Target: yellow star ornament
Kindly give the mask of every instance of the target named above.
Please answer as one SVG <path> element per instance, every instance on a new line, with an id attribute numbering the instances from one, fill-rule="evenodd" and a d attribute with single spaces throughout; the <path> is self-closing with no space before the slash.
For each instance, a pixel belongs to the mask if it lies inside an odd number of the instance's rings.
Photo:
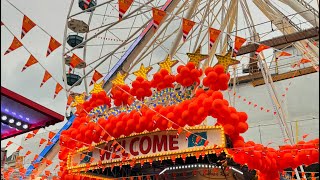
<path id="1" fill-rule="evenodd" d="M 124 85 L 125 84 L 124 80 L 127 76 L 129 74 L 125 73 L 123 74 L 120 72 L 118 72 L 116 76 L 116 78 L 115 78 L 111 81 L 113 85 Z"/>
<path id="2" fill-rule="evenodd" d="M 201 52 L 201 45 L 196 51 L 195 53 L 187 53 L 187 55 L 189 58 L 189 62 L 191 62 L 195 63 L 195 66 L 198 67 L 200 62 L 201 61 L 206 59 L 210 56 L 199 53 Z"/>
<path id="3" fill-rule="evenodd" d="M 104 91 L 103 86 L 104 81 L 99 82 L 101 83 L 94 83 L 94 87 L 90 92 L 90 94 L 94 94 L 98 93 L 102 91 Z"/>
<path id="4" fill-rule="evenodd" d="M 171 68 L 178 63 L 178 60 L 171 60 L 171 56 L 169 55 L 167 55 L 166 59 L 163 61 L 158 63 L 158 64 L 160 67 L 160 69 L 166 69 L 170 74 L 171 72 Z"/>
<path id="5" fill-rule="evenodd" d="M 77 107 L 78 105 L 82 105 L 85 101 L 85 93 L 83 93 L 78 95 L 77 95 L 74 97 L 74 101 L 71 106 L 73 107 Z"/>
<path id="6" fill-rule="evenodd" d="M 150 67 L 144 67 L 143 63 L 142 65 L 141 63 L 140 69 L 137 71 L 133 72 L 134 75 L 138 77 L 140 76 L 141 77 L 145 79 L 147 79 L 147 75 L 152 69 L 152 67 L 148 66 Z"/>
<path id="7" fill-rule="evenodd" d="M 218 54 L 214 55 L 217 57 L 218 61 L 216 65 L 220 64 L 221 65 L 224 67 L 225 72 L 227 72 L 229 66 L 232 65 L 238 64 L 241 62 L 239 61 L 231 58 L 231 51 L 227 52 L 224 56 L 220 55 L 216 55 Z"/>

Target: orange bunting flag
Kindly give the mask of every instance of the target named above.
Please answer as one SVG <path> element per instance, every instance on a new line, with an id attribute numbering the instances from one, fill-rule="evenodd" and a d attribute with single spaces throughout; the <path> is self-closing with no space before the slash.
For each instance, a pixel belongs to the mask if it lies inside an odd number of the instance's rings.
<path id="1" fill-rule="evenodd" d="M 36 161 L 34 160 L 38 159 L 39 155 L 37 154 L 35 155 L 33 160 Z"/>
<path id="2" fill-rule="evenodd" d="M 21 39 L 34 27 L 37 25 L 30 19 L 25 15 L 24 15 L 22 27 Z"/>
<path id="3" fill-rule="evenodd" d="M 45 142 L 48 141 L 46 139 L 42 138 L 41 137 L 39 147 Z"/>
<path id="4" fill-rule="evenodd" d="M 281 52 L 280 53 L 278 57 L 285 56 L 291 56 L 291 54 L 287 52 L 283 51 Z"/>
<path id="5" fill-rule="evenodd" d="M 6 148 L 10 146 L 10 145 L 14 143 L 12 141 L 8 141 L 7 146 L 6 144 Z"/>
<path id="6" fill-rule="evenodd" d="M 23 147 L 21 146 L 19 146 L 16 151 L 19 151 L 23 149 Z"/>
<path id="7" fill-rule="evenodd" d="M 157 30 L 161 22 L 166 15 L 166 12 L 155 8 L 152 8 L 153 18 L 153 26 L 155 30 Z"/>
<path id="8" fill-rule="evenodd" d="M 50 141 L 48 141 L 46 146 L 47 146 L 54 144 Z"/>
<path id="9" fill-rule="evenodd" d="M 38 134 L 36 133 L 41 129 L 37 129 L 32 131 L 34 135 Z"/>
<path id="10" fill-rule="evenodd" d="M 119 20 L 122 20 L 123 17 L 126 12 L 130 7 L 133 2 L 133 0 L 119 0 Z"/>
<path id="11" fill-rule="evenodd" d="M 181 128 L 180 126 L 177 130 L 177 136 L 179 136 L 179 135 L 183 130 L 182 126 Z"/>
<path id="12" fill-rule="evenodd" d="M 26 157 L 27 156 L 31 154 L 31 151 L 28 150 L 24 156 Z"/>
<path id="13" fill-rule="evenodd" d="M 45 73 L 42 81 L 40 85 L 41 88 L 44 84 L 45 83 L 52 77 L 50 73 L 46 70 L 45 69 Z"/>
<path id="14" fill-rule="evenodd" d="M 95 70 L 91 81 L 89 86 L 90 86 L 95 83 L 104 76 L 96 70 Z"/>
<path id="15" fill-rule="evenodd" d="M 246 41 L 247 40 L 241 37 L 236 36 L 235 38 L 234 51 L 233 56 L 237 56 L 236 55 L 241 47 Z"/>
<path id="16" fill-rule="evenodd" d="M 47 159 L 46 162 L 47 167 L 48 166 L 52 164 L 53 162 L 51 160 Z"/>
<path id="17" fill-rule="evenodd" d="M 183 39 L 184 43 L 185 42 L 189 33 L 195 24 L 196 23 L 190 20 L 186 19 L 183 18 L 182 23 Z"/>
<path id="18" fill-rule="evenodd" d="M 266 49 L 269 49 L 271 47 L 263 44 L 260 44 L 255 52 L 256 57 L 260 52 L 261 52 Z"/>
<path id="19" fill-rule="evenodd" d="M 62 45 L 52 37 L 50 39 L 49 45 L 47 51 L 46 57 L 47 57 L 56 49 Z"/>
<path id="20" fill-rule="evenodd" d="M 24 66 L 22 70 L 20 71 L 22 72 L 27 68 L 37 63 L 38 63 L 37 59 L 32 55 L 31 54 L 27 62 Z"/>
<path id="21" fill-rule="evenodd" d="M 299 61 L 302 65 L 303 64 L 311 62 L 311 60 L 303 58 Z"/>
<path id="22" fill-rule="evenodd" d="M 211 49 L 216 40 L 219 36 L 221 32 L 221 31 L 210 27 L 209 32 L 209 36 L 210 44 L 209 42 L 210 47 Z"/>
<path id="23" fill-rule="evenodd" d="M 74 100 L 72 96 L 70 94 L 68 97 L 66 109 L 67 110 L 73 101 Z"/>
<path id="24" fill-rule="evenodd" d="M 55 100 L 56 97 L 63 88 L 58 82 L 56 85 L 54 97 Z"/>
<path id="25" fill-rule="evenodd" d="M 73 68 L 74 69 L 77 65 L 79 65 L 81 63 L 85 62 L 84 61 L 76 55 L 74 53 L 70 60 L 70 61 L 69 74 Z"/>
<path id="26" fill-rule="evenodd" d="M 9 53 L 22 46 L 22 44 L 15 36 L 10 46 L 7 51 L 6 51 L 4 55 L 8 54 Z"/>
<path id="27" fill-rule="evenodd" d="M 34 134 L 31 133 L 27 134 L 27 135 L 24 140 L 26 141 L 26 140 L 31 138 L 34 137 Z"/>
<path id="28" fill-rule="evenodd" d="M 45 173 L 46 176 L 50 176 L 51 172 L 46 170 Z"/>
<path id="29" fill-rule="evenodd" d="M 51 131 L 50 131 L 48 135 L 48 139 L 50 140 L 54 137 L 56 133 L 55 133 Z"/>
<path id="30" fill-rule="evenodd" d="M 305 134 L 301 137 L 304 139 L 308 137 L 307 136 L 310 134 Z"/>

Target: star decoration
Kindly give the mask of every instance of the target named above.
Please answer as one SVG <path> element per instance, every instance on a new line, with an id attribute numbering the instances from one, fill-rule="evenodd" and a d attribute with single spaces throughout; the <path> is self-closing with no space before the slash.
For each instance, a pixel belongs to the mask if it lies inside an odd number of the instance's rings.
<path id="1" fill-rule="evenodd" d="M 113 85 L 124 85 L 125 84 L 124 80 L 127 76 L 127 73 L 122 74 L 121 72 L 118 72 L 116 76 L 116 78 L 115 78 L 111 81 Z"/>
<path id="2" fill-rule="evenodd" d="M 215 65 L 219 64 L 223 66 L 226 73 L 227 71 L 229 66 L 232 65 L 238 64 L 241 62 L 235 59 L 231 58 L 231 51 L 230 51 L 228 52 L 223 56 L 221 55 L 217 55 L 216 53 L 217 60 L 218 58 L 218 63 Z"/>
<path id="3" fill-rule="evenodd" d="M 196 51 L 195 53 L 187 53 L 187 55 L 189 58 L 189 62 L 194 62 L 196 67 L 198 67 L 200 62 L 201 61 L 206 59 L 210 56 L 206 55 L 200 53 L 201 49 L 201 45 Z"/>
<path id="4" fill-rule="evenodd" d="M 161 68 L 159 69 L 166 69 L 170 74 L 171 72 L 171 67 L 172 67 L 179 62 L 177 61 L 179 60 L 171 60 L 171 56 L 169 55 L 167 55 L 166 59 L 163 61 L 158 63 L 158 64 Z"/>
<path id="5" fill-rule="evenodd" d="M 74 101 L 71 106 L 74 107 L 76 107 L 83 104 L 85 101 L 85 93 L 80 94 L 75 96 Z"/>
<path id="6" fill-rule="evenodd" d="M 137 71 L 133 72 L 134 75 L 138 77 L 140 77 L 138 76 L 145 78 L 143 79 L 147 79 L 147 75 L 152 69 L 152 67 L 148 66 L 150 67 L 144 67 L 143 63 L 142 65 L 141 63 L 140 69 Z"/>
<path id="7" fill-rule="evenodd" d="M 90 94 L 94 94 L 98 93 L 102 91 L 104 91 L 103 86 L 104 81 L 99 82 L 101 83 L 94 83 L 94 87 L 90 92 Z"/>

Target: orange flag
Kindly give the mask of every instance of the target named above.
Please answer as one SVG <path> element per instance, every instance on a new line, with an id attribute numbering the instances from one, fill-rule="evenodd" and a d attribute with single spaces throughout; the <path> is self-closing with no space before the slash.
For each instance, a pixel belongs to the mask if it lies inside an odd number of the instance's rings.
<path id="1" fill-rule="evenodd" d="M 37 129 L 32 131 L 35 136 L 39 130 L 40 129 Z"/>
<path id="2" fill-rule="evenodd" d="M 41 137 L 39 147 L 45 142 L 46 142 L 46 139 L 42 138 Z"/>
<path id="3" fill-rule="evenodd" d="M 300 64 L 301 62 L 302 64 L 311 62 L 311 60 L 303 58 L 300 60 Z"/>
<path id="4" fill-rule="evenodd" d="M 23 147 L 21 146 L 19 146 L 16 151 L 19 151 L 23 149 Z"/>
<path id="5" fill-rule="evenodd" d="M 52 164 L 53 162 L 51 160 L 47 159 L 46 162 L 47 167 L 48 166 Z"/>
<path id="6" fill-rule="evenodd" d="M 68 97 L 66 109 L 67 110 L 73 101 L 73 98 L 70 94 Z"/>
<path id="7" fill-rule="evenodd" d="M 161 22 L 166 15 L 166 12 L 155 8 L 152 8 L 153 18 L 153 27 L 156 29 L 154 30 L 158 29 L 159 26 Z"/>
<path id="8" fill-rule="evenodd" d="M 37 59 L 32 55 L 31 54 L 28 60 L 21 71 L 22 72 L 27 68 L 33 65 L 34 64 L 38 63 Z"/>
<path id="9" fill-rule="evenodd" d="M 285 56 L 291 56 L 291 54 L 287 52 L 283 51 L 281 52 L 280 53 L 278 57 Z"/>
<path id="10" fill-rule="evenodd" d="M 7 51 L 6 51 L 4 55 L 8 54 L 9 53 L 22 46 L 22 44 L 15 36 L 10 46 Z"/>
<path id="11" fill-rule="evenodd" d="M 50 131 L 48 135 L 49 140 L 50 140 L 54 137 L 56 133 L 55 133 L 51 131 Z"/>
<path id="12" fill-rule="evenodd" d="M 255 52 L 256 57 L 260 52 L 261 52 L 266 49 L 269 49 L 271 47 L 263 44 L 260 44 Z"/>
<path id="13" fill-rule="evenodd" d="M 48 141 L 46 146 L 48 146 L 52 144 L 54 144 L 50 141 Z"/>
<path id="14" fill-rule="evenodd" d="M 236 55 L 241 47 L 246 41 L 246 39 L 236 36 L 235 38 L 234 51 L 233 56 L 237 56 Z"/>
<path id="15" fill-rule="evenodd" d="M 47 57 L 56 49 L 62 45 L 52 37 L 51 36 L 49 43 L 49 45 L 47 51 L 46 57 Z"/>
<path id="16" fill-rule="evenodd" d="M 54 97 L 55 99 L 56 97 L 63 88 L 58 82 L 56 85 Z"/>
<path id="17" fill-rule="evenodd" d="M 216 40 L 219 36 L 221 32 L 221 31 L 210 27 L 209 32 L 210 47 L 211 49 Z"/>
<path id="18" fill-rule="evenodd" d="M 35 26 L 37 25 L 30 19 L 25 15 L 24 15 L 22 27 L 21 39 Z"/>
<path id="19" fill-rule="evenodd" d="M 190 20 L 186 19 L 183 18 L 182 23 L 183 39 L 184 43 L 185 42 L 188 35 L 191 30 L 195 24 L 196 23 Z"/>
<path id="20" fill-rule="evenodd" d="M 32 152 L 28 150 L 25 155 L 26 156 L 30 155 L 31 153 Z"/>
<path id="21" fill-rule="evenodd" d="M 8 141 L 7 146 L 6 144 L 6 148 L 10 146 L 10 145 L 14 143 L 12 141 Z"/>
<path id="22" fill-rule="evenodd" d="M 39 155 L 37 154 L 35 155 L 33 160 L 36 161 L 34 160 L 38 159 Z"/>
<path id="23" fill-rule="evenodd" d="M 89 86 L 90 86 L 95 83 L 104 76 L 96 70 L 95 70 L 91 81 Z"/>
<path id="24" fill-rule="evenodd" d="M 46 170 L 45 173 L 46 176 L 50 176 L 51 172 Z"/>
<path id="25" fill-rule="evenodd" d="M 133 2 L 133 0 L 119 0 L 119 20 L 122 20 L 123 17 L 126 12 L 130 7 Z"/>
<path id="26" fill-rule="evenodd" d="M 85 62 L 75 54 L 74 53 L 70 60 L 69 74 L 70 72 L 73 68 L 74 68 L 79 64 L 83 62 Z"/>
<path id="27" fill-rule="evenodd" d="M 46 83 L 51 77 L 52 77 L 50 73 L 46 70 L 45 69 L 45 73 L 42 81 L 40 85 L 41 88 L 45 82 Z"/>

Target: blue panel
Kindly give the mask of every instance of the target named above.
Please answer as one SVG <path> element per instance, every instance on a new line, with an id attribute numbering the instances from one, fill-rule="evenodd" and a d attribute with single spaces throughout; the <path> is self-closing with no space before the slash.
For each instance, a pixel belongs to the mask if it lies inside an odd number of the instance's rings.
<path id="1" fill-rule="evenodd" d="M 67 122 L 53 138 L 51 141 L 52 141 L 52 144 L 48 146 L 45 147 L 43 151 L 39 154 L 39 157 L 33 162 L 37 162 L 36 163 L 41 161 L 43 157 L 47 157 L 46 156 L 50 151 L 56 144 L 58 141 L 60 137 L 61 132 L 68 129 L 72 124 L 76 116 L 74 114 Z M 31 164 L 28 168 L 26 172 L 26 173 L 25 177 L 30 176 L 31 173 L 34 168 L 35 167 Z M 22 180 L 21 177 L 20 179 Z"/>
<path id="2" fill-rule="evenodd" d="M 208 138 L 207 137 L 207 132 L 201 132 L 197 133 L 191 134 L 189 138 L 188 139 L 188 147 L 200 146 L 204 146 L 204 142 L 206 142 L 203 140 Z M 195 144 L 196 140 L 197 135 L 198 136 L 202 136 L 201 137 L 205 139 L 202 139 L 201 139 L 198 144 Z"/>

